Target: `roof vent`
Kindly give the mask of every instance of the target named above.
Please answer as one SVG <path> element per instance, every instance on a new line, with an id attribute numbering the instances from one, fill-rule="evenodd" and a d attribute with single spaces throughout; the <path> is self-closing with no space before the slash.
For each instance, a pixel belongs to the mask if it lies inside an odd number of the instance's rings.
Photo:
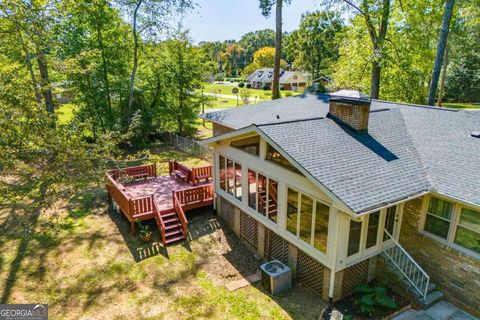
<path id="1" fill-rule="evenodd" d="M 475 131 L 471 133 L 471 136 L 476 138 L 480 138 L 480 131 Z"/>
<path id="2" fill-rule="evenodd" d="M 330 94 L 330 98 L 329 117 L 339 121 L 358 132 L 367 132 L 371 101 L 369 97 L 366 95 L 354 90 L 341 90 L 334 93 Z"/>

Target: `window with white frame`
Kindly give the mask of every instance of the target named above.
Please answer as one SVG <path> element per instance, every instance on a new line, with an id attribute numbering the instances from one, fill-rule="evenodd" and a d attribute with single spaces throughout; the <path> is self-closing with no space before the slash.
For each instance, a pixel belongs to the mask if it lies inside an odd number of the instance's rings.
<path id="1" fill-rule="evenodd" d="M 307 195 L 297 191 L 289 187 L 287 191 L 287 231 L 288 231 L 315 248 L 326 254 L 328 233 L 329 215 L 330 207 L 327 205 Z"/>
<path id="2" fill-rule="evenodd" d="M 242 171 L 240 163 L 236 163 L 232 160 L 220 155 L 219 158 L 219 176 L 220 188 L 235 197 L 241 201 L 242 197 Z"/>
<path id="3" fill-rule="evenodd" d="M 278 208 L 277 204 L 278 200 L 278 195 L 277 191 L 278 187 L 278 183 L 274 180 L 267 177 L 251 169 L 248 169 L 248 190 L 249 194 L 248 199 L 248 206 L 277 223 L 277 214 Z"/>
<path id="4" fill-rule="evenodd" d="M 480 211 L 475 210 L 446 200 L 435 197 L 430 197 L 425 218 L 423 230 L 445 240 L 449 243 L 453 243 L 460 246 L 477 253 L 480 253 Z"/>

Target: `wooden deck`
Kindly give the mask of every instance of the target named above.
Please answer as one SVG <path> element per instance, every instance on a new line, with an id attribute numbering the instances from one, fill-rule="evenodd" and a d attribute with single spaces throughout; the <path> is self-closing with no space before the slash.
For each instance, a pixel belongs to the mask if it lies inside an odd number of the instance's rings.
<path id="1" fill-rule="evenodd" d="M 166 244 L 186 238 L 188 221 L 183 211 L 212 205 L 214 196 L 213 191 L 211 166 L 196 168 L 191 169 L 176 162 L 170 162 L 170 176 L 157 176 L 155 164 L 111 170 L 107 172 L 107 182 L 106 186 L 110 200 L 116 204 L 124 216 L 130 221 L 132 234 L 135 234 L 135 222 L 139 220 L 155 219 L 162 236 L 162 242 Z M 180 174 L 175 174 L 175 170 L 181 170 Z"/>

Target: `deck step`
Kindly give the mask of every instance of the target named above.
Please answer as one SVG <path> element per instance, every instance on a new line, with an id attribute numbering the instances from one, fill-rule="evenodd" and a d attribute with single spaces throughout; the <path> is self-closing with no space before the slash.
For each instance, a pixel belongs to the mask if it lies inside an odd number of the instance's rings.
<path id="1" fill-rule="evenodd" d="M 183 229 L 181 228 L 175 228 L 177 229 L 172 229 L 165 233 L 166 237 L 169 238 L 172 236 L 179 234 L 182 234 L 183 237 Z"/>
<path id="2" fill-rule="evenodd" d="M 171 217 L 166 219 L 162 217 L 162 219 L 164 223 L 164 224 L 168 224 L 178 222 L 178 220 L 179 222 L 178 217 L 174 216 L 175 217 Z"/>
<path id="3" fill-rule="evenodd" d="M 167 226 L 165 226 L 165 231 L 177 228 L 181 228 L 183 226 L 178 222 L 174 224 L 170 224 Z"/>
<path id="4" fill-rule="evenodd" d="M 171 211 L 173 212 L 162 213 L 161 215 L 163 219 L 165 219 L 169 217 L 175 216 L 176 218 L 176 214 L 177 215 L 175 211 Z"/>
<path id="5" fill-rule="evenodd" d="M 174 237 L 170 237 L 165 241 L 167 245 L 178 241 L 184 240 L 185 238 L 183 234 L 183 232 L 181 235 Z"/>

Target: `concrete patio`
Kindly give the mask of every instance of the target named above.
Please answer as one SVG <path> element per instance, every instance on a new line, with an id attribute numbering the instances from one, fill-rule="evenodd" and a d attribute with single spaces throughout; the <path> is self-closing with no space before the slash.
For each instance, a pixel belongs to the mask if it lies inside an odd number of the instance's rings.
<path id="1" fill-rule="evenodd" d="M 422 310 L 418 311 L 411 309 L 402 313 L 394 318 L 393 320 L 445 320 L 473 320 L 478 319 L 469 314 L 450 303 L 444 300 L 437 303 L 431 307 L 426 310 Z"/>

